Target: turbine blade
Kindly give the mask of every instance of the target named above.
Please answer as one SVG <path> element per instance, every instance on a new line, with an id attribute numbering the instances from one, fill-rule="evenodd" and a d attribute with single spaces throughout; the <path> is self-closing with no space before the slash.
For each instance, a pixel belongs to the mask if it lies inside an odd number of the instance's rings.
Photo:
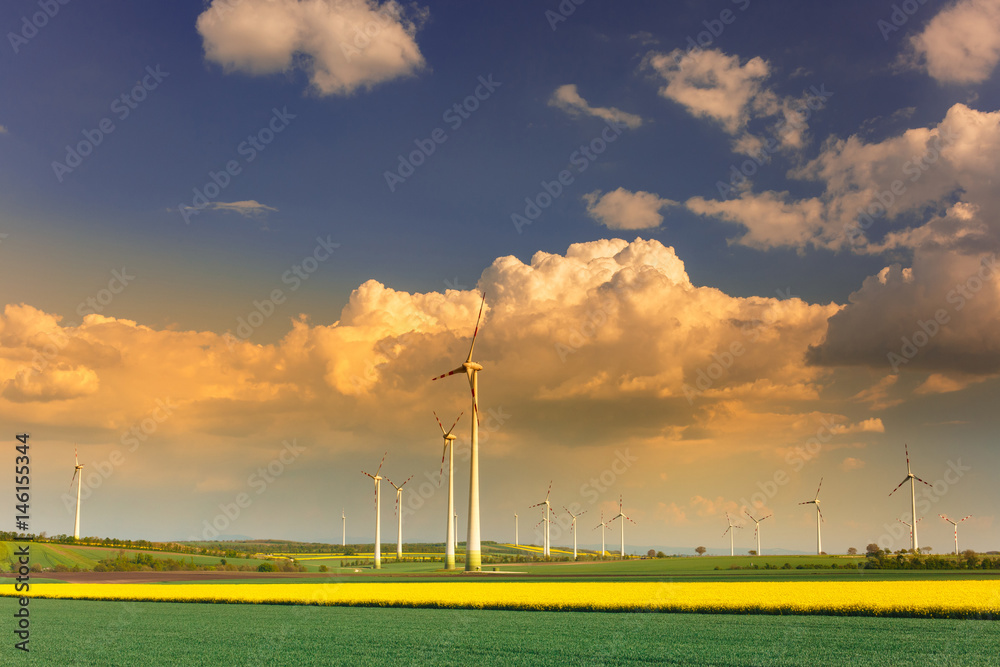
<path id="1" fill-rule="evenodd" d="M 413 475 L 412 475 L 406 479 L 398 488 L 400 488 L 400 489 L 409 481 L 413 478 Z"/>
<path id="2" fill-rule="evenodd" d="M 587 513 L 588 510 L 585 510 L 579 514 L 575 515 L 577 517 L 581 516 L 586 513 Z"/>
<path id="3" fill-rule="evenodd" d="M 467 361 L 471 361 L 472 359 L 474 347 L 478 334 L 478 330 L 481 322 L 481 317 L 485 303 L 486 295 L 484 291 L 483 295 L 480 309 L 479 314 L 477 317 L 477 321 L 472 340 L 470 347 L 469 355 Z"/>
<path id="4" fill-rule="evenodd" d="M 750 513 L 745 510 L 744 513 L 756 523 L 758 522 Z"/>
<path id="5" fill-rule="evenodd" d="M 918 477 L 914 476 L 914 479 L 923 483 L 933 488 L 933 485 L 925 481 Z"/>
<path id="6" fill-rule="evenodd" d="M 817 493 L 816 494 L 815 499 L 818 499 L 819 494 L 822 484 L 823 478 L 821 478 L 819 485 L 817 489 Z"/>
<path id="7" fill-rule="evenodd" d="M 444 378 L 466 370 L 464 366 L 460 367 L 436 377 L 432 378 L 432 381 Z"/>
<path id="8" fill-rule="evenodd" d="M 904 445 L 904 450 L 906 457 L 906 459 L 908 475 L 911 473 L 910 462 L 908 455 L 908 446 L 905 442 Z"/>
<path id="9" fill-rule="evenodd" d="M 968 515 L 959 521 L 959 524 L 967 519 L 972 517 L 972 515 Z"/>
<path id="10" fill-rule="evenodd" d="M 78 452 L 77 448 L 75 446 L 74 450 L 75 458 L 76 465 L 79 465 Z"/>
<path id="11" fill-rule="evenodd" d="M 817 503 L 816 508 L 816 509 L 822 522 L 825 522 L 825 518 L 823 516 L 820 508 L 818 504 Z"/>
<path id="12" fill-rule="evenodd" d="M 547 502 L 550 494 L 553 481 L 550 481 L 550 485 L 549 485 L 545 499 Z"/>
<path id="13" fill-rule="evenodd" d="M 768 518 L 770 518 L 774 515 L 769 515 L 759 520 L 762 521 Z"/>
<path id="14" fill-rule="evenodd" d="M 442 451 L 441 466 L 439 472 L 439 488 L 443 483 L 443 466 L 445 459 L 448 445 L 448 441 L 446 440 Z"/>
<path id="15" fill-rule="evenodd" d="M 376 476 L 378 476 L 382 466 L 384 462 L 384 460 L 387 454 L 387 450 L 383 456 L 379 466 L 375 475 Z"/>
<path id="16" fill-rule="evenodd" d="M 907 477 L 891 492 L 890 492 L 889 496 L 890 496 L 904 484 L 909 480 L 909 477 Z"/>
<path id="17" fill-rule="evenodd" d="M 441 430 L 443 435 L 447 435 L 447 434 L 438 416 L 437 416 L 435 411 L 432 411 L 439 426 Z"/>
<path id="18" fill-rule="evenodd" d="M 77 468 L 76 470 L 75 468 L 74 473 L 69 486 L 68 488 L 71 489 L 72 485 L 72 484 L 75 480 L 78 472 L 79 472 Z"/>
<path id="19" fill-rule="evenodd" d="M 446 435 L 450 435 L 461 418 L 462 415 L 464 415 L 464 411 L 460 413 L 460 415 L 456 419 L 452 426 L 448 431 Z"/>

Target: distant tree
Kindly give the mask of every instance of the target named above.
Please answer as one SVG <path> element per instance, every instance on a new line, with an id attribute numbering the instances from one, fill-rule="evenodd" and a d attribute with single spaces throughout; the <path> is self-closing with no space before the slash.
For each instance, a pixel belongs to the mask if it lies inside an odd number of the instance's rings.
<path id="1" fill-rule="evenodd" d="M 827 552 L 824 551 L 820 551 L 819 555 L 827 555 Z"/>
<path id="2" fill-rule="evenodd" d="M 270 562 L 264 562 L 259 565 L 257 569 L 258 572 L 274 572 L 278 570 L 274 563 Z"/>
<path id="3" fill-rule="evenodd" d="M 866 548 L 866 556 L 874 556 L 878 554 L 881 550 L 876 543 L 869 543 Z"/>
<path id="4" fill-rule="evenodd" d="M 695 549 L 696 553 L 700 556 L 704 554 L 707 550 L 704 546 L 700 546 Z"/>
<path id="5" fill-rule="evenodd" d="M 658 551 L 656 554 L 656 558 L 666 558 L 666 556 L 663 551 Z"/>
<path id="6" fill-rule="evenodd" d="M 650 558 L 655 558 L 656 556 L 656 551 L 655 549 L 651 549 L 647 552 L 647 556 Z"/>
<path id="7" fill-rule="evenodd" d="M 850 555 L 857 555 L 857 549 L 853 547 L 852 547 L 848 549 L 847 554 Z"/>
<path id="8" fill-rule="evenodd" d="M 756 550 L 749 550 L 749 555 L 754 556 L 758 555 L 757 554 Z"/>
<path id="9" fill-rule="evenodd" d="M 328 572 L 328 566 L 326 565 L 320 565 L 319 568 L 319 572 Z"/>
<path id="10" fill-rule="evenodd" d="M 930 554 L 933 549 L 931 546 L 923 546 L 925 547 L 920 547 L 920 551 L 924 552 L 926 554 Z"/>

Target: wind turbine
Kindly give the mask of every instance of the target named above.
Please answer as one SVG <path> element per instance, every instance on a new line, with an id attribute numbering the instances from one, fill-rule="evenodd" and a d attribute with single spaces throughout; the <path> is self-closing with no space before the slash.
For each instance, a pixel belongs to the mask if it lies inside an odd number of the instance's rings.
<path id="1" fill-rule="evenodd" d="M 723 536 L 728 533 L 730 534 L 731 538 L 731 556 L 734 556 L 734 537 L 735 533 L 734 528 L 738 529 L 742 529 L 742 526 L 733 524 L 730 517 L 727 511 L 726 515 L 728 524 L 729 524 L 728 528 L 724 531 Z"/>
<path id="2" fill-rule="evenodd" d="M 381 565 L 380 548 L 381 544 L 380 539 L 380 485 L 379 483 L 382 478 L 379 473 L 384 461 L 387 451 L 383 456 L 375 475 L 373 475 L 362 470 L 363 474 L 367 475 L 374 480 L 375 506 L 375 532 L 374 555 L 374 569 L 380 569 Z"/>
<path id="3" fill-rule="evenodd" d="M 972 515 L 969 515 L 958 521 L 957 522 L 953 520 L 942 514 L 939 514 L 940 517 L 954 526 L 954 530 L 955 552 L 956 556 L 959 555 L 958 540 L 958 524 L 965 521 L 966 519 L 971 518 Z"/>
<path id="4" fill-rule="evenodd" d="M 342 509 L 342 547 L 346 547 L 346 514 L 344 509 Z"/>
<path id="5" fill-rule="evenodd" d="M 547 558 L 550 554 L 550 534 L 549 529 L 550 521 L 549 517 L 550 507 L 549 497 L 552 485 L 552 481 L 551 480 L 546 495 L 545 500 L 537 504 L 530 506 L 530 508 L 538 507 L 544 505 L 543 518 L 538 524 L 545 523 L 543 542 L 543 556 Z"/>
<path id="6" fill-rule="evenodd" d="M 395 507 L 398 520 L 397 531 L 397 561 L 400 561 L 402 557 L 402 540 L 401 531 L 402 523 L 401 500 L 402 488 L 412 478 L 412 474 L 410 477 L 398 486 L 393 483 L 391 479 L 386 478 L 396 491 L 396 500 Z"/>
<path id="7" fill-rule="evenodd" d="M 910 463 L 908 455 L 908 446 L 904 443 L 904 450 L 906 455 L 907 469 L 907 475 L 903 480 L 889 495 L 890 496 L 908 481 L 910 481 L 911 491 L 911 518 L 916 520 L 915 491 L 915 487 L 914 480 L 919 481 L 929 486 L 931 485 L 913 474 L 910 467 Z M 912 536 L 911 547 L 914 553 L 917 553 L 918 545 L 917 531 L 914 525 L 912 532 Z"/>
<path id="8" fill-rule="evenodd" d="M 762 555 L 761 550 L 759 528 L 759 524 L 764 520 L 774 515 L 768 515 L 760 519 L 756 519 L 745 510 L 745 512 L 749 518 L 754 521 L 755 525 L 755 534 L 757 546 L 757 555 L 760 556 Z"/>
<path id="9" fill-rule="evenodd" d="M 76 510 L 75 517 L 74 538 L 79 540 L 80 534 L 80 511 L 82 480 L 82 470 L 84 465 L 79 463 L 77 448 L 74 449 L 76 464 L 69 488 L 71 488 L 74 480 L 78 483 Z"/>
<path id="10" fill-rule="evenodd" d="M 478 401 L 478 372 L 484 369 L 481 365 L 472 361 L 472 357 L 485 300 L 484 293 L 467 360 L 459 367 L 432 380 L 441 379 L 463 371 L 468 377 L 472 394 L 472 409 L 474 419 L 471 420 L 471 449 L 468 528 L 465 567 L 465 571 L 481 571 L 480 513 L 479 492 L 479 475 L 478 430 L 479 424 Z"/>
<path id="11" fill-rule="evenodd" d="M 610 519 L 607 523 L 603 519 L 603 509 L 601 515 L 601 523 L 600 523 L 592 529 L 602 528 L 602 547 L 601 556 L 602 560 L 606 555 L 605 534 L 605 528 L 610 529 Z"/>
<path id="12" fill-rule="evenodd" d="M 910 535 L 912 541 L 913 530 L 914 526 L 911 524 L 902 520 L 903 519 L 897 519 L 897 521 L 910 528 Z M 915 523 L 919 523 L 920 520 L 922 520 L 922 516 L 921 518 L 917 519 Z"/>
<path id="13" fill-rule="evenodd" d="M 514 516 L 515 538 L 514 545 L 519 547 L 518 536 L 518 514 L 515 512 Z"/>
<path id="14" fill-rule="evenodd" d="M 815 498 L 812 500 L 799 503 L 800 505 L 805 504 L 814 504 L 817 512 L 817 554 L 822 554 L 821 531 L 821 521 L 824 521 L 820 508 L 819 492 L 822 484 L 823 479 L 821 478 Z"/>
<path id="15" fill-rule="evenodd" d="M 620 494 L 620 504 L 619 502 L 620 509 L 619 514 L 614 517 L 608 522 L 609 524 L 615 520 L 619 518 L 626 519 L 637 525 L 632 519 L 623 513 L 622 508 L 622 497 Z M 621 559 L 624 560 L 624 548 L 625 544 L 624 539 L 624 521 L 622 522 L 621 549 Z"/>
<path id="16" fill-rule="evenodd" d="M 450 452 L 449 465 L 448 498 L 446 521 L 446 543 L 445 570 L 456 570 L 455 559 L 455 543 L 457 532 L 457 527 L 452 519 L 454 512 L 454 443 L 456 436 L 452 433 L 459 420 L 464 412 L 460 414 L 451 428 L 446 432 L 435 411 L 434 416 L 443 434 L 444 444 L 442 455 L 441 471 L 439 473 L 439 479 L 443 478 L 443 467 L 446 454 Z"/>
<path id="17" fill-rule="evenodd" d="M 574 514 L 564 506 L 564 508 L 567 512 L 572 517 L 571 526 L 571 532 L 573 532 L 574 538 L 574 560 L 578 559 L 577 558 L 577 533 L 575 529 L 576 525 L 576 521 L 577 517 L 587 512 L 587 510 L 585 510 L 579 514 Z"/>

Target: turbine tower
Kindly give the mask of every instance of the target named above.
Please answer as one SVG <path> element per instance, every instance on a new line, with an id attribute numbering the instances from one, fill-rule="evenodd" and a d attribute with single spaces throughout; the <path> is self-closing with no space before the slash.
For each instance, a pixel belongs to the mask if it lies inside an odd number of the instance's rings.
<path id="1" fill-rule="evenodd" d="M 799 503 L 800 505 L 807 504 L 814 504 L 817 512 L 817 554 L 822 554 L 821 529 L 821 521 L 824 521 L 820 508 L 819 492 L 822 484 L 822 478 L 821 478 L 815 498 L 812 500 Z"/>
<path id="2" fill-rule="evenodd" d="M 601 515 L 601 521 L 598 525 L 593 528 L 595 531 L 598 527 L 602 529 L 602 547 L 601 556 L 602 560 L 606 555 L 605 532 L 606 528 L 610 529 L 610 521 L 606 522 L 603 519 L 603 509 Z"/>
<path id="3" fill-rule="evenodd" d="M 442 455 L 441 469 L 439 473 L 439 487 L 443 476 L 443 469 L 445 456 L 450 453 L 449 464 L 448 497 L 446 521 L 446 543 L 445 570 L 456 570 L 455 551 L 455 544 L 457 532 L 457 527 L 452 519 L 454 512 L 454 444 L 456 437 L 452 432 L 460 419 L 464 412 L 460 414 L 449 430 L 445 430 L 435 411 L 434 416 L 443 434 L 444 444 Z"/>
<path id="4" fill-rule="evenodd" d="M 518 536 L 518 514 L 515 512 L 514 517 L 515 536 L 514 545 L 519 547 Z"/>
<path id="5" fill-rule="evenodd" d="M 910 535 L 912 541 L 913 530 L 914 526 L 911 524 L 902 520 L 903 519 L 897 519 L 897 521 L 910 528 Z M 921 518 L 917 519 L 916 523 L 919 523 L 920 520 L 922 520 L 922 516 Z"/>
<path id="6" fill-rule="evenodd" d="M 761 550 L 760 538 L 759 529 L 759 524 L 764 520 L 773 516 L 774 515 L 768 515 L 760 519 L 756 519 L 745 510 L 745 512 L 749 518 L 754 521 L 755 525 L 755 533 L 757 549 L 756 555 L 760 556 L 762 555 Z"/>
<path id="7" fill-rule="evenodd" d="M 397 531 L 397 561 L 400 561 L 402 557 L 402 538 L 401 533 L 402 523 L 401 500 L 402 488 L 412 478 L 412 474 L 410 477 L 398 486 L 393 483 L 391 479 L 386 478 L 396 491 L 396 500 L 395 507 L 398 520 Z"/>
<path id="8" fill-rule="evenodd" d="M 85 466 L 79 463 L 77 448 L 74 449 L 76 464 L 69 488 L 71 488 L 73 481 L 77 481 L 78 485 L 74 533 L 74 538 L 78 540 L 80 537 L 80 511 L 82 480 L 82 469 Z"/>
<path id="9" fill-rule="evenodd" d="M 544 501 L 534 505 L 530 506 L 530 508 L 538 507 L 544 505 L 543 518 L 538 524 L 545 523 L 543 542 L 543 557 L 547 557 L 550 556 L 550 534 L 549 530 L 550 520 L 549 518 L 550 508 L 549 496 L 551 491 L 552 481 L 551 481 Z"/>
<path id="10" fill-rule="evenodd" d="M 362 470 L 363 474 L 367 475 L 374 480 L 375 506 L 375 537 L 373 561 L 373 565 L 374 569 L 380 569 L 381 565 L 380 548 L 381 544 L 380 539 L 380 480 L 383 479 L 379 474 L 381 468 L 384 462 L 387 452 L 383 456 L 375 475 L 373 475 Z"/>
<path id="11" fill-rule="evenodd" d="M 481 571 L 480 514 L 479 491 L 479 475 L 478 430 L 479 424 L 478 401 L 478 372 L 484 369 L 480 364 L 472 361 L 472 357 L 485 300 L 484 293 L 467 360 L 459 367 L 432 380 L 440 379 L 461 372 L 467 375 L 471 389 L 473 418 L 471 422 L 471 447 L 468 532 L 465 565 L 465 571 Z"/>
<path id="12" fill-rule="evenodd" d="M 571 525 L 571 532 L 573 532 L 574 538 L 574 552 L 573 550 L 574 560 L 578 559 L 577 558 L 577 540 L 576 521 L 577 517 L 581 516 L 588 510 L 585 510 L 579 514 L 574 514 L 564 506 L 564 508 L 567 512 L 572 518 Z"/>
<path id="13" fill-rule="evenodd" d="M 953 520 L 942 514 L 939 514 L 940 517 L 954 526 L 955 553 L 957 557 L 959 555 L 958 538 L 958 524 L 965 521 L 966 519 L 971 518 L 972 515 L 969 515 L 958 521 L 957 522 Z"/>
<path id="14" fill-rule="evenodd" d="M 609 524 L 615 520 L 619 518 L 626 519 L 637 525 L 632 519 L 623 513 L 622 508 L 622 497 L 620 494 L 619 514 L 614 517 L 610 519 Z M 621 548 L 621 559 L 624 560 L 624 550 L 625 546 L 624 535 L 624 520 L 622 523 Z"/>
<path id="15" fill-rule="evenodd" d="M 346 514 L 344 509 L 342 507 L 342 547 L 346 547 Z"/>
<path id="16" fill-rule="evenodd" d="M 728 533 L 730 534 L 731 538 L 731 556 L 734 556 L 734 537 L 735 533 L 734 528 L 739 529 L 743 528 L 741 526 L 732 524 L 731 519 L 727 511 L 726 515 L 728 524 L 729 524 L 728 528 L 724 531 L 723 536 Z"/>
<path id="17" fill-rule="evenodd" d="M 915 485 L 914 480 L 921 482 L 929 486 L 931 485 L 913 474 L 911 470 L 908 454 L 908 446 L 904 443 L 904 451 L 906 456 L 907 468 L 907 475 L 903 480 L 889 495 L 890 496 L 908 481 L 910 482 L 911 490 L 911 519 L 916 520 L 915 489 Z M 914 553 L 917 553 L 918 545 L 917 531 L 915 525 L 912 530 L 912 534 L 911 547 Z"/>

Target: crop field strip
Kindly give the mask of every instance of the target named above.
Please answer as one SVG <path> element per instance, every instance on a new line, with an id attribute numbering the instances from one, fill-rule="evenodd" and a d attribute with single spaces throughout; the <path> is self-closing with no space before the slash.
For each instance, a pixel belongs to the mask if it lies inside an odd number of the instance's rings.
<path id="1" fill-rule="evenodd" d="M 169 586 L 158 584 L 36 584 L 30 594 L 37 598 L 267 604 L 484 609 L 530 611 L 681 612 L 737 614 L 773 614 L 1000 619 L 1000 581 L 811 582 L 667 583 L 637 582 L 452 582 L 442 583 L 416 582 L 297 584 L 193 584 Z M 12 584 L 0 587 L 0 595 L 15 596 Z"/>
<path id="2" fill-rule="evenodd" d="M 1000 649 L 1000 634 L 993 623 L 974 621 L 855 617 L 673 614 L 479 611 L 418 609 L 385 609 L 301 606 L 293 608 L 258 605 L 199 605 L 166 603 L 35 600 L 31 612 L 38 622 L 30 657 L 24 664 L 127 666 L 138 664 L 269 664 L 279 655 L 283 664 L 320 665 L 399 664 L 399 646 L 406 646 L 406 664 L 432 665 L 471 662 L 510 665 L 621 664 L 712 665 L 730 667 L 752 664 L 785 666 L 809 664 L 874 667 L 919 664 L 978 666 L 995 665 Z M 6 613 L 13 600 L 0 599 L 0 613 Z"/>

